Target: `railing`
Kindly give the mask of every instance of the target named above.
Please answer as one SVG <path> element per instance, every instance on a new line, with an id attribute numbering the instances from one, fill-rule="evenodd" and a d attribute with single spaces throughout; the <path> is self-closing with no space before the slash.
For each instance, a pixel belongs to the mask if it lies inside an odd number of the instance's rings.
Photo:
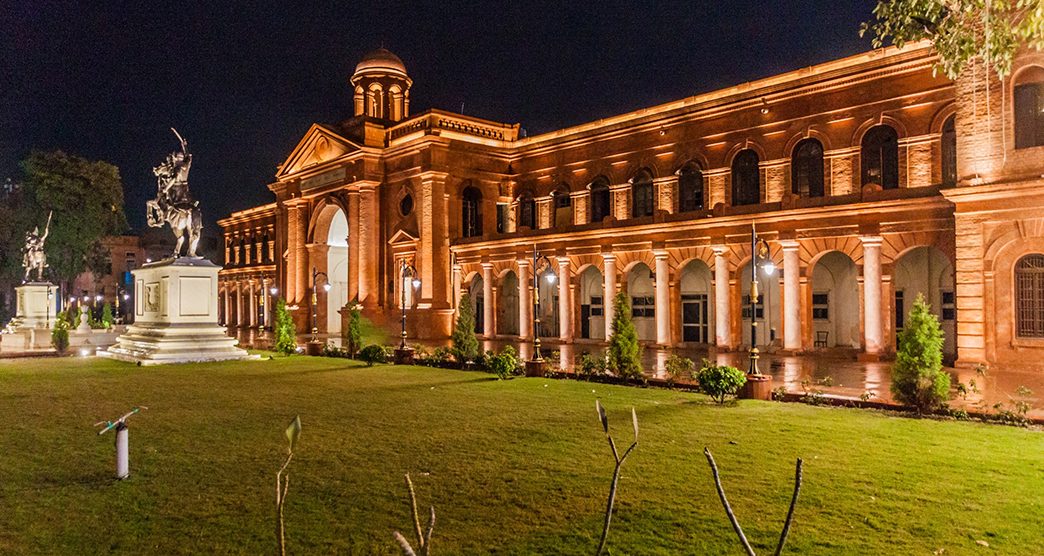
<path id="1" fill-rule="evenodd" d="M 419 131 L 435 129 L 443 129 L 482 138 L 503 141 L 513 141 L 517 139 L 518 125 L 502 126 L 481 124 L 464 117 L 457 117 L 442 113 L 430 112 L 415 119 L 410 120 L 390 129 L 387 133 L 388 140 L 392 141 Z"/>

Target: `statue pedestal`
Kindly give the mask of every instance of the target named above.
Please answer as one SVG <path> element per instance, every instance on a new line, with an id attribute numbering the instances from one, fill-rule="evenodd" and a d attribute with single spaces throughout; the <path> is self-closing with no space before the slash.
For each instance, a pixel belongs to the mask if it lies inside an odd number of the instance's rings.
<path id="1" fill-rule="evenodd" d="M 258 359 L 237 346 L 238 340 L 227 336 L 225 328 L 218 325 L 218 266 L 205 259 L 177 258 L 147 264 L 133 271 L 135 323 L 129 326 L 126 333 L 117 338 L 116 344 L 106 350 L 97 352 L 100 356 L 147 365 L 193 362 Z"/>
<path id="2" fill-rule="evenodd" d="M 10 326 L 15 330 L 22 330 L 40 328 L 46 329 L 54 324 L 56 313 L 53 307 L 54 297 L 59 292 L 56 285 L 46 282 L 30 282 L 16 287 L 16 315 Z M 49 292 L 53 298 L 48 299 Z"/>

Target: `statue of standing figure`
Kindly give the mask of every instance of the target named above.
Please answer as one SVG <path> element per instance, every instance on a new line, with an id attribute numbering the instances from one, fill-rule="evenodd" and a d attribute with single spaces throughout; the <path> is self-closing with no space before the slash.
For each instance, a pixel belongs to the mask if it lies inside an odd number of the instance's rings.
<path id="1" fill-rule="evenodd" d="M 187 143 L 175 129 L 170 128 L 180 142 L 181 152 L 170 153 L 162 164 L 152 169 L 157 177 L 157 195 L 155 199 L 147 201 L 147 222 L 150 227 L 161 227 L 165 224 L 169 224 L 177 240 L 173 255 L 176 259 L 179 256 L 187 235 L 188 240 L 187 257 L 200 258 L 196 252 L 202 226 L 201 214 L 197 201 L 192 200 L 188 185 L 188 176 L 193 157 L 187 148 Z"/>
<path id="2" fill-rule="evenodd" d="M 33 232 L 26 232 L 26 243 L 23 249 L 23 265 L 25 272 L 23 282 L 27 282 L 33 270 L 37 271 L 36 272 L 38 282 L 43 281 L 43 275 L 44 269 L 48 267 L 44 247 L 45 242 L 49 233 L 49 227 L 53 211 L 49 213 L 45 230 L 41 236 L 38 227 L 34 227 Z"/>

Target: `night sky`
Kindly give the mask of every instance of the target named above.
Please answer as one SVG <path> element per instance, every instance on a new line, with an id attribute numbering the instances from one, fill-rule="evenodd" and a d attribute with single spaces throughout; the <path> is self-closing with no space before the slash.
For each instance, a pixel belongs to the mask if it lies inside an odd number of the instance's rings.
<path id="1" fill-rule="evenodd" d="M 501 122 L 519 122 L 530 135 L 613 115 L 869 50 L 869 40 L 858 37 L 858 23 L 871 17 L 874 0 L 670 2 L 572 2 L 542 3 L 473 1 L 460 3 L 328 2 L 326 6 L 273 2 L 84 2 L 6 1 L 0 3 L 0 177 L 17 177 L 17 162 L 32 149 L 58 149 L 118 165 L 125 183 L 127 213 L 132 226 L 144 226 L 144 202 L 156 193 L 151 168 L 178 145 L 169 128 L 176 127 L 188 140 L 195 156 L 189 183 L 209 225 L 230 212 L 273 200 L 265 185 L 312 122 L 334 122 L 351 115 L 351 93 L 347 80 L 361 56 L 382 44 L 402 58 L 414 83 L 410 96 L 413 114 L 435 106 Z"/>

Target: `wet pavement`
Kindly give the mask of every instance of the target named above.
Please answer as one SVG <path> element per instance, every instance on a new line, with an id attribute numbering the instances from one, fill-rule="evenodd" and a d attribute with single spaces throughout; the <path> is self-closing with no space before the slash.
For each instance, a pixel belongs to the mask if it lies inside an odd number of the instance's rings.
<path id="1" fill-rule="evenodd" d="M 773 388 L 783 387 L 787 393 L 806 394 L 814 390 L 833 398 L 888 403 L 894 403 L 889 392 L 891 362 L 858 362 L 856 351 L 837 349 L 812 354 L 788 355 L 761 353 L 758 370 L 773 377 Z M 968 385 L 974 382 L 976 388 L 969 392 L 966 397 L 957 396 L 949 402 L 951 406 L 972 411 L 996 413 L 992 406 L 999 403 L 1010 409 L 1017 400 L 1027 401 L 1032 408 L 1028 414 L 1031 418 L 1044 419 L 1044 366 L 1019 368 L 992 368 L 982 375 L 974 369 L 946 369 L 951 375 L 954 388 L 958 382 Z M 664 349 L 648 346 L 643 351 L 643 366 L 648 377 L 663 378 L 665 362 L 672 353 L 689 358 L 698 365 L 705 358 L 719 364 L 727 364 L 747 371 L 750 355 L 746 352 L 719 352 L 712 348 L 684 348 Z M 544 358 L 561 370 L 572 371 L 575 361 L 584 353 L 595 355 L 605 354 L 605 346 L 596 342 L 588 343 L 561 344 L 554 340 L 541 339 L 541 352 Z M 480 341 L 481 349 L 498 351 L 508 344 L 518 350 L 522 359 L 530 359 L 534 344 L 506 340 Z M 237 336 L 242 345 L 253 346 L 257 331 L 241 330 Z M 416 342 L 430 347 L 449 346 L 448 342 Z M 339 346 L 340 338 L 319 338 Z M 1019 396 L 1020 387 L 1028 388 L 1032 394 Z M 308 341 L 308 336 L 302 336 L 300 342 Z"/>

